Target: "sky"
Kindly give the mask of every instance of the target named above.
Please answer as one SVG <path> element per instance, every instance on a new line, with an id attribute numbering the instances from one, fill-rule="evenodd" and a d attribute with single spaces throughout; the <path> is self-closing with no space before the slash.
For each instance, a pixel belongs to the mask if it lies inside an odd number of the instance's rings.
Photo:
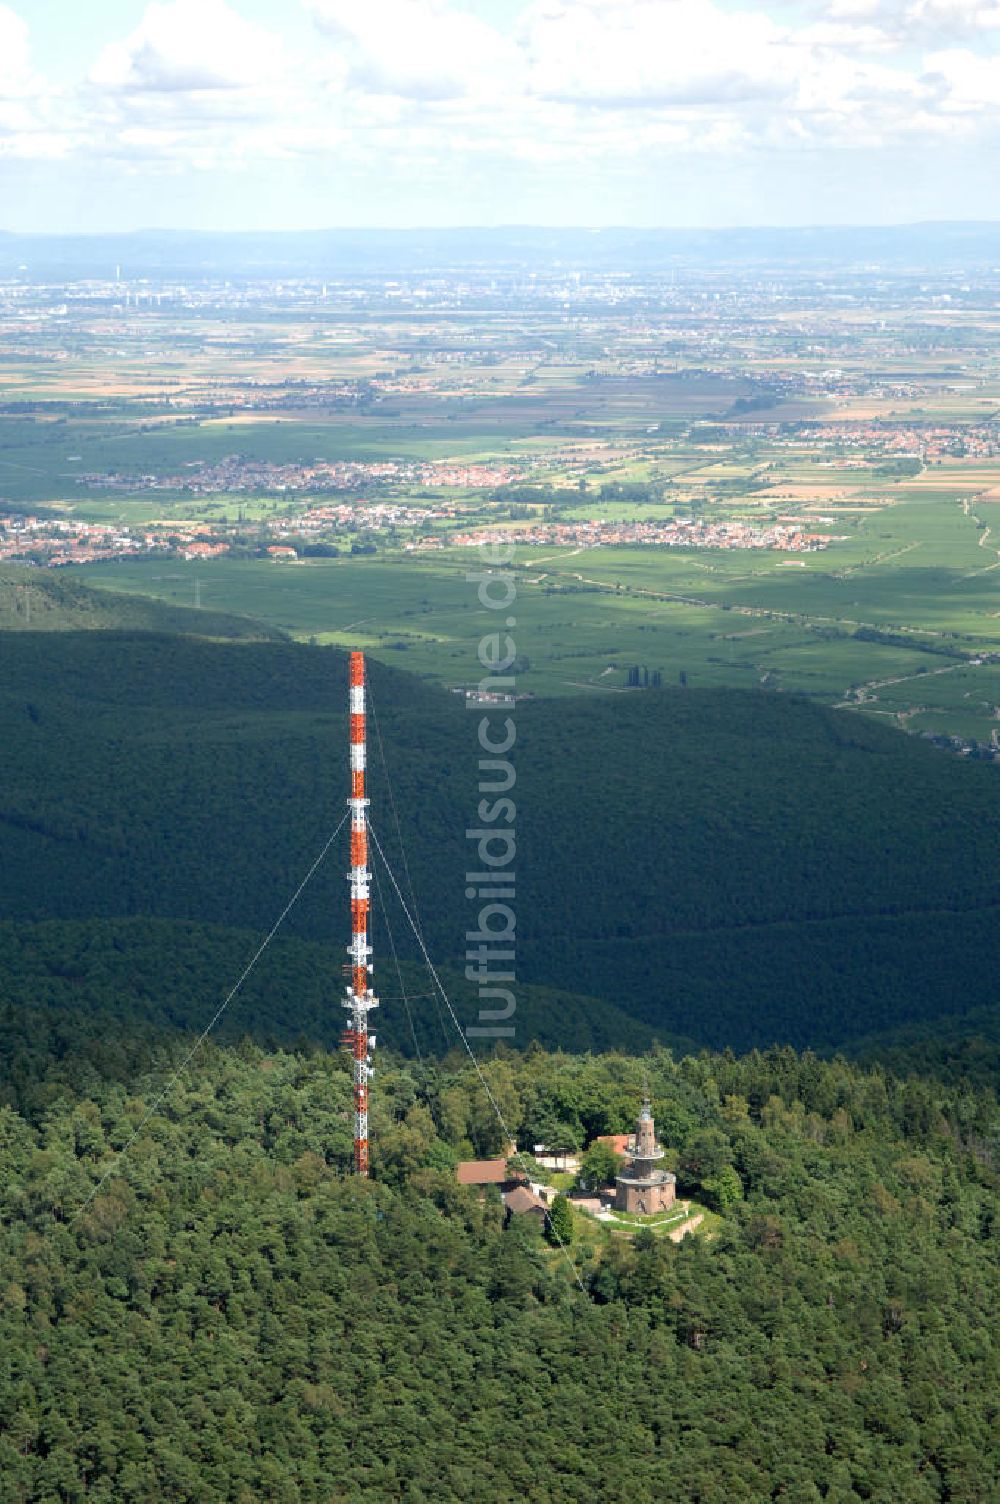
<path id="1" fill-rule="evenodd" d="M 881 224 L 934 219 L 1000 219 L 1000 0 L 360 0 L 0 0 L 0 229 L 26 232 L 123 231 L 140 228 L 236 230 L 525 224 L 675 226 Z"/>

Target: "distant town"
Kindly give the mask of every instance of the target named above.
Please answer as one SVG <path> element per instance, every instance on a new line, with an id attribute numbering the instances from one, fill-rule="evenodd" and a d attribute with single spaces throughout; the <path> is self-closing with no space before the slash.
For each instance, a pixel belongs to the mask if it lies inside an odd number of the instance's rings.
<path id="1" fill-rule="evenodd" d="M 320 458 L 309 464 L 258 462 L 233 454 L 214 464 L 191 461 L 182 472 L 162 474 L 86 473 L 76 477 L 77 484 L 102 491 L 123 492 L 163 491 L 202 495 L 340 491 L 387 484 L 418 485 L 447 488 L 477 488 L 501 486 L 524 477 L 533 467 L 529 460 L 515 464 L 464 464 L 456 462 L 380 461 L 329 462 Z"/>
<path id="2" fill-rule="evenodd" d="M 727 549 L 768 549 L 791 552 L 810 552 L 825 548 L 829 542 L 828 535 L 806 532 L 794 525 L 782 524 L 755 526 L 746 523 L 673 518 L 660 521 L 610 521 L 594 520 L 574 522 L 515 525 L 502 529 L 488 528 L 452 535 L 450 541 L 457 545 L 475 545 L 501 539 L 513 542 L 560 545 L 577 544 L 593 547 L 603 545 L 644 545 L 668 547 Z"/>
<path id="3" fill-rule="evenodd" d="M 156 555 L 189 561 L 252 553 L 281 562 L 339 552 L 338 542 L 354 552 L 371 552 L 376 545 L 362 540 L 368 535 L 395 539 L 398 528 L 419 531 L 401 544 L 405 552 L 437 551 L 447 545 L 471 547 L 499 539 L 535 545 L 638 546 L 733 550 L 766 549 L 796 554 L 827 548 L 829 536 L 805 531 L 793 522 L 757 526 L 741 522 L 667 518 L 663 520 L 544 522 L 419 535 L 420 528 L 455 519 L 455 508 L 403 506 L 389 502 L 356 505 L 346 502 L 264 517 L 250 525 L 243 521 L 165 521 L 155 525 L 107 523 L 0 512 L 0 561 L 24 562 L 53 567 Z"/>
<path id="4" fill-rule="evenodd" d="M 77 519 L 49 518 L 0 511 L 0 560 L 34 563 L 54 567 L 152 555 L 170 556 L 185 560 L 211 559 L 230 554 L 246 557 L 249 551 L 278 561 L 294 559 L 314 548 L 321 553 L 338 552 L 337 547 L 326 540 L 370 533 L 388 535 L 401 525 L 410 528 L 439 521 L 452 515 L 446 508 L 405 507 L 387 501 L 370 504 L 331 504 L 296 513 L 267 516 L 249 525 L 242 521 L 164 521 L 154 525 L 90 522 Z M 347 541 L 348 550 L 370 551 L 372 545 Z M 279 541 L 295 538 L 295 544 Z"/>

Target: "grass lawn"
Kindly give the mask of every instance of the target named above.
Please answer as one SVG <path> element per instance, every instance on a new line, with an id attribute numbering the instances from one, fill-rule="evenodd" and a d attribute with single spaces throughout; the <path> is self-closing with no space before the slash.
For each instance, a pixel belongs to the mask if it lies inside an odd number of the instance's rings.
<path id="1" fill-rule="evenodd" d="M 604 1220 L 596 1224 L 611 1235 L 621 1231 L 630 1235 L 640 1228 L 648 1228 L 658 1235 L 668 1235 L 693 1218 L 700 1216 L 702 1220 L 695 1231 L 700 1235 L 714 1233 L 721 1224 L 723 1219 L 703 1205 L 688 1198 L 683 1205 L 677 1204 L 668 1211 L 648 1216 L 614 1213 L 614 1221 Z"/>

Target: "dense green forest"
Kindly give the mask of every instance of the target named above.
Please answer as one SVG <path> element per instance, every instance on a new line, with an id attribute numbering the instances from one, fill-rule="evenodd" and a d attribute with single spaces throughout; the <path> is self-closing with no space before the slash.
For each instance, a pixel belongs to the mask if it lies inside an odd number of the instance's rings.
<path id="1" fill-rule="evenodd" d="M 990 1504 L 1000 1487 L 998 1446 L 996 1094 L 961 1081 L 929 1080 L 783 1051 L 684 1058 L 498 1052 L 484 1068 L 521 1143 L 564 1128 L 582 1138 L 629 1125 L 646 1077 L 682 1195 L 727 1188 L 712 1238 L 611 1234 L 580 1216 L 564 1252 L 517 1218 L 506 1227 L 499 1198 L 458 1187 L 451 1167 L 459 1154 L 497 1152 L 503 1138 L 468 1061 L 380 1059 L 373 1115 L 375 1181 L 349 1178 L 349 1062 L 341 1055 L 210 1044 L 152 1112 L 182 1042 L 162 1042 L 151 1074 L 136 1056 L 129 1085 L 86 1050 L 74 1073 L 64 1060 L 35 1058 L 29 1107 L 0 1109 L 0 1487 L 5 1504 L 221 1504 L 508 1500 L 814 1504 Z"/>
<path id="2" fill-rule="evenodd" d="M 0 1101 L 30 1112 L 60 1092 L 64 1081 L 76 1082 L 82 1066 L 107 1078 L 128 1082 L 152 1049 L 186 1033 L 200 1034 L 260 946 L 260 935 L 178 921 L 133 919 L 14 924 L 0 921 Z M 269 1045 L 336 1048 L 347 1019 L 341 1006 L 343 949 L 295 938 L 275 939 L 216 1026 L 215 1039 L 250 1036 Z M 526 985 L 518 993 L 518 1023 L 527 1038 L 573 1050 L 649 1047 L 652 1031 L 601 1000 Z M 427 1054 L 445 1055 L 461 1042 L 447 1010 L 434 994 L 426 969 L 404 959 L 397 970 L 388 956 L 376 980 L 382 1000 L 375 1028 L 382 1043 L 417 1059 Z M 473 984 L 445 969 L 441 975 L 463 1028 L 476 1021 L 477 997 Z"/>
<path id="3" fill-rule="evenodd" d="M 432 986 L 383 872 L 373 891 L 379 1043 L 372 1103 L 372 1181 L 351 1177 L 350 1063 L 341 1051 L 347 849 L 331 852 L 205 1045 L 189 1052 L 344 813 L 345 657 L 283 641 L 215 641 L 95 619 L 85 629 L 0 634 L 0 1504 L 358 1504 L 381 1501 L 685 1504 L 991 1504 L 998 1496 L 998 1100 L 996 769 L 957 761 L 900 734 L 784 696 L 671 690 L 601 702 L 516 705 L 518 1050 L 499 1045 L 481 1062 L 501 1123 Z M 371 663 L 372 818 L 465 1025 L 478 1006 L 460 951 L 477 907 L 464 897 L 478 793 L 476 715 L 451 696 Z M 566 1209 L 566 1246 L 455 1179 L 455 1162 L 546 1142 L 581 1148 L 630 1127 L 647 1085 L 679 1194 L 709 1208 L 709 1219 L 678 1245 L 651 1227 L 617 1231 Z M 50 625 L 65 628 L 89 603 L 54 592 Z"/>
<path id="4" fill-rule="evenodd" d="M 1000 955 L 1000 807 L 996 768 L 962 761 L 871 722 L 779 694 L 675 689 L 602 701 L 519 703 L 516 710 L 518 981 L 600 999 L 658 1036 L 740 1048 L 780 1041 L 819 1047 L 992 1006 Z M 0 915 L 21 921 L 145 916 L 265 931 L 280 911 L 344 809 L 345 660 L 338 651 L 284 642 L 221 642 L 109 631 L 3 634 L 0 719 Z M 477 858 L 463 832 L 478 824 L 477 718 L 454 697 L 373 662 L 372 821 L 407 892 L 409 873 L 432 952 L 460 972 L 465 934 L 477 910 L 465 897 L 465 873 Z M 288 919 L 288 933 L 331 944 L 344 932 L 344 857 L 331 856 Z M 412 958 L 414 943 L 398 909 L 393 918 L 398 946 Z"/>

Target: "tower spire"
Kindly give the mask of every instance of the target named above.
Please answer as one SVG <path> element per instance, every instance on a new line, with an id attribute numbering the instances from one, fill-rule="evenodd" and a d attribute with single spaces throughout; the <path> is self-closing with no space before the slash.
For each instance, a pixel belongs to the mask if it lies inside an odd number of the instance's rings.
<path id="1" fill-rule="evenodd" d="M 649 1215 L 664 1211 L 672 1205 L 675 1199 L 675 1176 L 659 1167 L 665 1153 L 657 1141 L 647 1078 L 644 1083 L 643 1099 L 628 1163 L 623 1171 L 616 1179 L 615 1209 L 633 1214 Z"/>
<path id="2" fill-rule="evenodd" d="M 350 753 L 351 795 L 348 801 L 351 814 L 351 870 L 349 876 L 351 887 L 351 979 L 343 1005 L 350 1012 L 350 1023 L 341 1040 L 353 1057 L 354 1137 L 354 1167 L 356 1175 L 367 1176 L 369 1167 L 368 1082 L 373 1073 L 369 1057 L 375 1045 L 375 1036 L 368 1033 L 368 1012 L 379 1004 L 369 985 L 372 949 L 368 941 L 368 919 L 370 904 L 367 828 L 365 675 L 364 654 L 353 651 L 350 656 Z"/>

